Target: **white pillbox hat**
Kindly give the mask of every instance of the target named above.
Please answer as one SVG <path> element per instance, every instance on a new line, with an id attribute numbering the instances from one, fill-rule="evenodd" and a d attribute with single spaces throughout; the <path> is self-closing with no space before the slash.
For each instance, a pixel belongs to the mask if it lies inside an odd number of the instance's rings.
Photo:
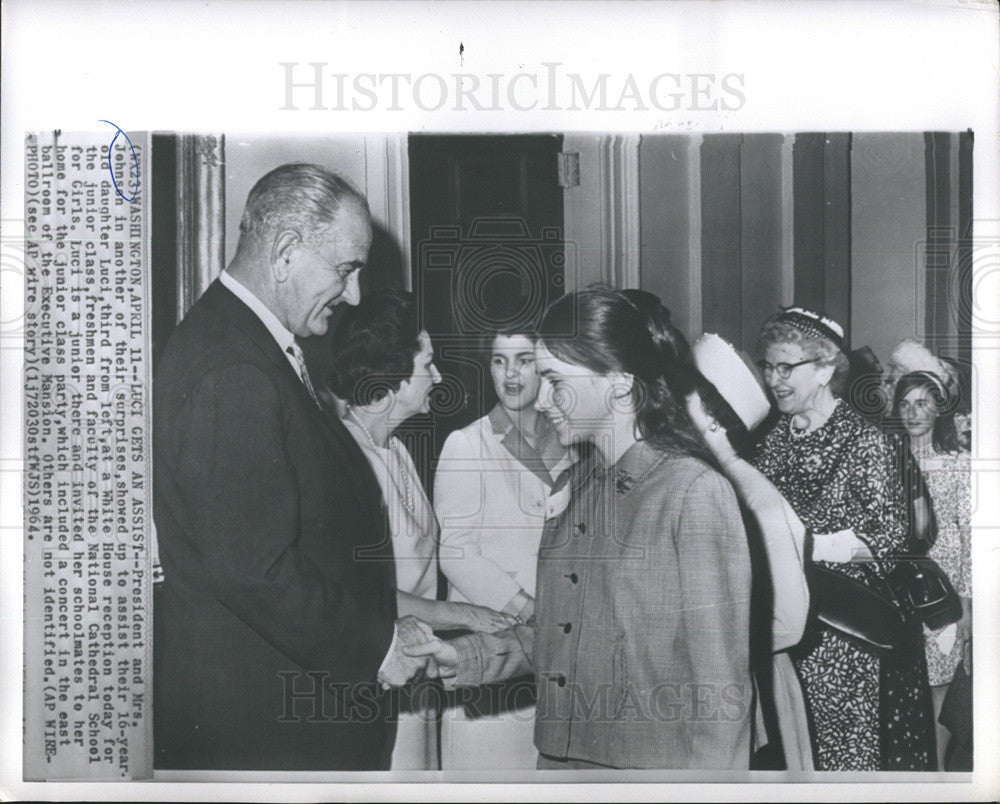
<path id="1" fill-rule="evenodd" d="M 748 430 L 752 430 L 764 420 L 770 411 L 771 406 L 762 381 L 756 368 L 745 354 L 736 350 L 733 346 L 715 333 L 705 333 L 691 348 L 696 367 L 707 380 L 712 383 Z"/>

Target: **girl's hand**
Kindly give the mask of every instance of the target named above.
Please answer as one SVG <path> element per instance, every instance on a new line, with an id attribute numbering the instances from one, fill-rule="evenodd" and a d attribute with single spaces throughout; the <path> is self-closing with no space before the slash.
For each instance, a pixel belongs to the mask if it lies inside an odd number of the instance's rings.
<path id="1" fill-rule="evenodd" d="M 489 608 L 468 603 L 454 602 L 449 604 L 454 610 L 456 617 L 456 624 L 460 627 L 475 631 L 492 632 L 504 630 L 513 626 L 518 622 L 516 617 Z"/>
<path id="2" fill-rule="evenodd" d="M 427 675 L 432 678 L 436 677 L 447 678 L 455 676 L 459 658 L 457 650 L 450 642 L 431 638 L 423 643 L 403 647 L 402 651 L 407 657 L 422 659 L 427 658 Z"/>

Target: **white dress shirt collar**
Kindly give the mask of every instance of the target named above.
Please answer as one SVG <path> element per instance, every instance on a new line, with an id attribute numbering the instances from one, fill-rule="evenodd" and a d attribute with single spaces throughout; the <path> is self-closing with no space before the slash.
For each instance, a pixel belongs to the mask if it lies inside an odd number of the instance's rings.
<path id="1" fill-rule="evenodd" d="M 281 351 L 287 354 L 288 348 L 295 345 L 294 334 L 284 327 L 274 314 L 245 286 L 226 271 L 222 271 L 219 278 L 221 283 L 249 307 L 265 326 L 280 347 Z"/>

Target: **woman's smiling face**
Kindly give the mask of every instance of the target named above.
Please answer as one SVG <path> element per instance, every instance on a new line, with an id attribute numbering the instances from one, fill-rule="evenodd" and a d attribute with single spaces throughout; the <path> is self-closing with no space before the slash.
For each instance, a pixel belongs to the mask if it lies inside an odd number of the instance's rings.
<path id="1" fill-rule="evenodd" d="M 770 389 L 781 412 L 793 416 L 813 408 L 817 397 L 825 385 L 822 379 L 830 371 L 815 363 L 813 356 L 808 354 L 797 343 L 774 343 L 767 346 L 763 370 L 765 382 Z M 787 378 L 782 378 L 774 367 L 784 363 L 792 367 Z"/>
<path id="2" fill-rule="evenodd" d="M 575 442 L 595 439 L 599 434 L 608 432 L 613 427 L 613 407 L 614 389 L 612 379 L 582 366 L 568 363 L 556 358 L 540 339 L 535 346 L 535 366 L 540 377 L 540 388 L 535 405 L 556 427 L 560 442 L 565 446 Z"/>

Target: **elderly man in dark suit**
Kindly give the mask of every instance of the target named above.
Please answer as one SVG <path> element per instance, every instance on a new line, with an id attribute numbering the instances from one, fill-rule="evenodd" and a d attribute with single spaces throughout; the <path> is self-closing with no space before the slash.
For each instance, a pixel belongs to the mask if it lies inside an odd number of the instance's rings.
<path id="1" fill-rule="evenodd" d="M 154 670 L 156 767 L 164 768 L 269 769 L 386 769 L 394 741 L 390 700 L 381 687 L 403 683 L 422 669 L 419 661 L 402 656 L 400 647 L 416 640 L 423 625 L 409 618 L 396 622 L 393 559 L 378 482 L 348 430 L 321 411 L 296 338 L 325 334 L 334 305 L 359 302 L 358 274 L 365 264 L 373 232 L 366 200 L 342 178 L 314 164 L 281 166 L 259 180 L 247 199 L 235 259 L 183 319 L 168 344 L 157 373 L 154 391 L 155 519 L 165 579 L 155 592 Z"/>

